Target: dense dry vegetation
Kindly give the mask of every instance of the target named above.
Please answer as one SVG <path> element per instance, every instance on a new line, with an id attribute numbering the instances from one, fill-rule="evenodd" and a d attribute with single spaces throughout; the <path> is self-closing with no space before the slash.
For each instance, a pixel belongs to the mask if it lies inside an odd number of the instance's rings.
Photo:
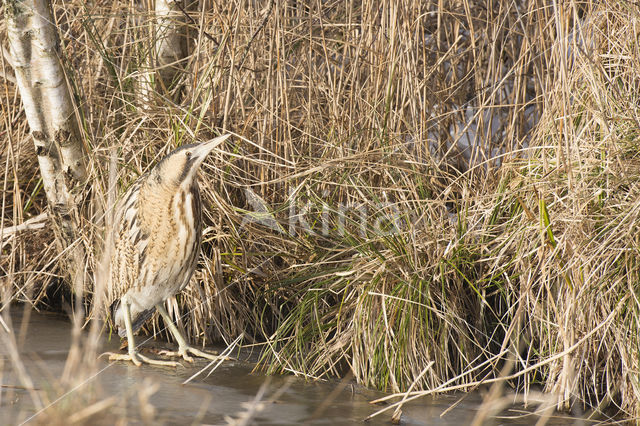
<path id="1" fill-rule="evenodd" d="M 105 218 L 113 197 L 175 146 L 230 131 L 238 135 L 206 163 L 201 179 L 205 205 L 205 245 L 200 269 L 189 288 L 173 302 L 174 312 L 194 340 L 232 340 L 244 331 L 246 342 L 264 343 L 262 366 L 272 372 L 287 371 L 313 378 L 340 375 L 350 370 L 359 382 L 393 392 L 469 389 L 504 375 L 519 392 L 538 384 L 553 395 L 558 406 L 613 408 L 631 417 L 640 415 L 639 361 L 640 263 L 638 252 L 640 27 L 638 6 L 630 2 L 499 0 L 270 2 L 266 1 L 204 1 L 188 10 L 189 55 L 179 80 L 142 105 L 137 81 L 148 65 L 150 14 L 126 2 L 56 2 L 54 9 L 90 161 L 92 213 L 84 231 L 85 245 L 96 249 L 87 261 L 90 270 L 97 264 Z M 8 64 L 3 61 L 1 85 L 2 229 L 18 225 L 47 210 L 32 145 Z M 47 227 L 3 235 L 0 265 L 5 296 L 43 308 L 69 297 L 57 273 L 52 231 Z"/>

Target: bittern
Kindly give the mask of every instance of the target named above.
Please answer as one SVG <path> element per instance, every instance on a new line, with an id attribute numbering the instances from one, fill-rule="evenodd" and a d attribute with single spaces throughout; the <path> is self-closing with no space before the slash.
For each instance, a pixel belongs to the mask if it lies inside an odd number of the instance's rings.
<path id="1" fill-rule="evenodd" d="M 104 250 L 108 267 L 106 290 L 106 305 L 121 337 L 127 337 L 128 354 L 110 354 L 110 360 L 129 360 L 139 366 L 142 362 L 161 365 L 177 365 L 176 362 L 151 359 L 139 353 L 136 348 L 134 334 L 152 315 L 157 309 L 178 344 L 177 355 L 188 361 L 193 361 L 189 353 L 197 356 L 212 359 L 217 357 L 190 346 L 165 309 L 164 302 L 185 288 L 197 266 L 202 237 L 201 203 L 197 178 L 197 172 L 207 155 L 230 135 L 224 135 L 205 143 L 185 145 L 180 147 L 161 160 L 155 167 L 135 181 L 116 204 L 113 226 Z"/>

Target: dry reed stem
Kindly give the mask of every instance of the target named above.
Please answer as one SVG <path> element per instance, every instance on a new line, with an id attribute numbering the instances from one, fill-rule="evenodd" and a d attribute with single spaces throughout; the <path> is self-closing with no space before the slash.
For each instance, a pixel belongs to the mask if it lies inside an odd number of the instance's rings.
<path id="1" fill-rule="evenodd" d="M 305 377 L 323 378 L 351 371 L 360 383 L 398 392 L 414 386 L 424 392 L 464 389 L 505 379 L 526 395 L 538 384 L 554 395 L 557 404 L 610 405 L 630 416 L 639 416 L 638 359 L 638 199 L 640 195 L 638 151 L 640 50 L 636 7 L 623 1 L 493 1 L 273 2 L 258 2 L 206 2 L 186 20 L 194 37 L 180 100 L 154 93 L 147 109 L 139 108 L 136 80 L 147 64 L 143 32 L 152 17 L 128 4 L 107 2 L 84 5 L 71 1 L 55 8 L 93 154 L 89 168 L 95 207 L 94 224 L 83 237 L 98 249 L 87 261 L 93 271 L 114 181 L 119 192 L 178 144 L 210 138 L 224 127 L 242 136 L 208 162 L 201 176 L 207 230 L 202 265 L 190 287 L 173 304 L 191 339 L 232 341 L 243 332 L 249 341 L 265 342 L 263 364 L 271 371 L 293 371 Z M 44 201 L 13 83 L 3 81 L 0 92 L 3 187 L 1 229 L 18 225 L 44 212 Z M 52 266 L 54 251 L 40 252 L 53 241 L 49 228 L 15 234 L 1 254 L 0 265 L 13 298 L 35 304 L 54 302 L 59 284 Z M 270 227 L 246 217 L 254 209 L 246 192 L 252 192 L 278 226 Z M 515 356 L 514 374 L 501 378 L 499 373 L 508 356 Z M 373 225 L 388 226 L 398 217 L 399 232 L 385 234 Z M 371 221 L 362 227 L 361 212 Z"/>

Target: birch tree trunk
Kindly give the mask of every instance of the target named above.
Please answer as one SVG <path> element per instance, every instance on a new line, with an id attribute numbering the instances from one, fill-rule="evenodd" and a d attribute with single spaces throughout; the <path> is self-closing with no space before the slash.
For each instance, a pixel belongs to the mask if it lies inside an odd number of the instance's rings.
<path id="1" fill-rule="evenodd" d="M 140 83 L 142 102 L 143 106 L 148 106 L 155 81 L 155 89 L 167 93 L 173 88 L 178 76 L 183 70 L 187 55 L 187 40 L 186 21 L 184 13 L 185 7 L 185 0 L 156 0 L 154 10 L 154 20 L 150 31 L 153 41 L 147 61 L 147 69 L 141 74 Z"/>
<path id="2" fill-rule="evenodd" d="M 35 148 L 57 240 L 64 264 L 64 269 L 70 278 L 77 295 L 84 289 L 85 265 L 86 261 L 84 246 L 78 237 L 80 220 L 79 204 L 83 201 L 87 176 L 84 147 L 81 141 L 71 98 L 60 60 L 60 49 L 49 2 L 45 0 L 5 0 L 5 13 L 10 51 L 17 83 Z"/>
<path id="3" fill-rule="evenodd" d="M 164 87 L 168 89 L 172 86 L 174 80 L 183 70 L 187 55 L 186 23 L 183 11 L 185 7 L 183 0 L 156 0 L 155 8 L 156 20 L 156 52 L 158 64 L 158 76 Z"/>

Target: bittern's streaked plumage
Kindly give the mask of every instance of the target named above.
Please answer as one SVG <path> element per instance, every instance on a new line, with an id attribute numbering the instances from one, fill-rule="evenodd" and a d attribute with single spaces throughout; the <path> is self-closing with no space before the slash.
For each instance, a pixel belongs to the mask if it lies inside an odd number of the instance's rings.
<path id="1" fill-rule="evenodd" d="M 110 359 L 126 359 L 140 365 L 141 361 L 153 364 L 176 365 L 172 362 L 148 359 L 137 352 L 133 335 L 153 313 L 157 309 L 179 345 L 178 354 L 190 362 L 189 352 L 194 355 L 209 358 L 216 357 L 189 346 L 163 306 L 166 299 L 181 291 L 188 283 L 197 265 L 202 237 L 201 204 L 196 175 L 200 166 L 207 155 L 230 135 L 225 135 L 205 143 L 182 146 L 165 157 L 150 171 L 138 179 L 128 190 L 116 205 L 112 233 L 108 239 L 105 254 L 108 258 L 108 277 L 106 289 L 107 306 L 121 337 L 126 336 L 128 341 L 128 355 L 111 355 Z"/>

